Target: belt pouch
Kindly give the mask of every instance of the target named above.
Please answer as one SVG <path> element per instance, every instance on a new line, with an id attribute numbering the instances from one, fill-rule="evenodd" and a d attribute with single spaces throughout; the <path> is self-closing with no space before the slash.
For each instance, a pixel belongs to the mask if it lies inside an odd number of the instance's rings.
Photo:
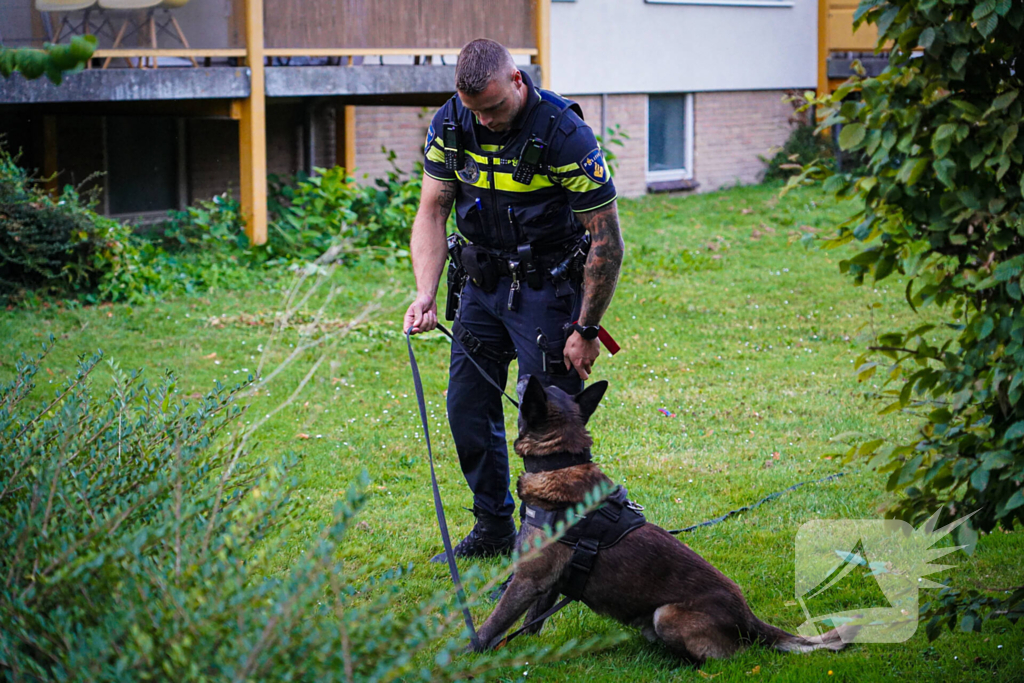
<path id="1" fill-rule="evenodd" d="M 489 293 L 496 289 L 498 278 L 497 270 L 491 254 L 487 251 L 475 245 L 466 245 L 462 251 L 462 258 L 463 266 L 470 278 L 483 291 Z"/>

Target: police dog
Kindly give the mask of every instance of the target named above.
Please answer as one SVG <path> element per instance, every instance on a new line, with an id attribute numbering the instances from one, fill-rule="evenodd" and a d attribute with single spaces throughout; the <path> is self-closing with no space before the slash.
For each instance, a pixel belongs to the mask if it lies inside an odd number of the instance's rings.
<path id="1" fill-rule="evenodd" d="M 841 634 L 838 628 L 816 637 L 800 637 L 760 621 L 749 608 L 739 586 L 686 545 L 655 524 L 648 523 L 631 532 L 614 545 L 599 551 L 581 600 L 594 611 L 640 629 L 648 641 L 661 641 L 677 656 L 698 666 L 708 658 L 727 658 L 750 642 L 759 642 L 785 652 L 808 652 L 820 648 L 839 651 L 856 635 L 852 627 Z M 596 382 L 574 397 L 555 387 L 544 387 L 536 377 L 520 381 L 519 435 L 514 444 L 516 453 L 525 458 L 538 458 L 557 453 L 586 453 L 593 442 L 585 425 L 606 391 L 607 381 Z M 478 648 L 489 649 L 500 645 L 504 633 L 527 611 L 527 624 L 554 606 L 566 579 L 574 549 L 562 543 L 551 543 L 534 557 L 520 562 L 506 591 L 478 633 Z M 577 505 L 600 484 L 613 485 L 597 464 L 589 462 L 560 469 L 521 474 L 517 483 L 518 497 L 528 505 L 551 511 Z M 541 532 L 537 527 L 523 524 L 518 541 L 523 553 Z M 540 621 L 526 632 L 537 633 L 544 624 Z"/>

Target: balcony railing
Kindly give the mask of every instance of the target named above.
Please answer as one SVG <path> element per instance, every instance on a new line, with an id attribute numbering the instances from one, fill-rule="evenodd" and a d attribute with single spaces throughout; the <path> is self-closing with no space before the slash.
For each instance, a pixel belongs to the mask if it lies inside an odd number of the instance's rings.
<path id="1" fill-rule="evenodd" d="M 350 64 L 368 56 L 391 59 L 402 56 L 419 63 L 432 61 L 428 57 L 457 54 L 459 47 L 475 37 L 488 36 L 503 42 L 514 54 L 537 55 L 536 0 L 263 0 L 263 56 L 269 60 L 302 57 L 320 58 L 337 57 Z M 89 68 L 193 66 L 230 62 L 247 56 L 245 20 L 247 9 L 255 0 L 4 0 L 0 5 L 0 43 L 9 46 L 41 46 L 47 42 L 66 41 L 70 35 L 88 33 L 98 36 L 99 47 Z"/>

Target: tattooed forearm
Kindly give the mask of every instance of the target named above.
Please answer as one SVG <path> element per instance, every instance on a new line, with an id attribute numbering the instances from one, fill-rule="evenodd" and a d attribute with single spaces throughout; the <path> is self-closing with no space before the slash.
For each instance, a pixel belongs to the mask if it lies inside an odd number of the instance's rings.
<path id="1" fill-rule="evenodd" d="M 580 325 L 598 325 L 611 300 L 616 286 L 623 257 L 624 246 L 620 231 L 616 203 L 614 202 L 608 206 L 592 212 L 579 214 L 579 218 L 591 236 L 591 245 L 584 270 L 584 294 L 580 317 Z"/>
<path id="2" fill-rule="evenodd" d="M 456 196 L 456 182 L 445 182 L 441 190 L 438 202 L 440 216 L 443 220 L 447 221 L 449 215 L 454 204 Z"/>

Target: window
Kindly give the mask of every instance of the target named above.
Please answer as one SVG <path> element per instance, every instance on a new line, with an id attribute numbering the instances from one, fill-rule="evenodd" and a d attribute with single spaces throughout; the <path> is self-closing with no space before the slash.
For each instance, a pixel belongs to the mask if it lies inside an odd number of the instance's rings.
<path id="1" fill-rule="evenodd" d="M 648 181 L 662 181 L 686 179 L 692 178 L 693 164 L 693 127 L 692 94 L 651 94 L 648 99 L 648 154 L 647 177 Z"/>
<path id="2" fill-rule="evenodd" d="M 163 214 L 169 209 L 179 209 L 180 194 L 179 167 L 181 161 L 178 126 L 175 118 L 135 116 L 131 117 L 108 117 L 107 122 L 107 171 L 109 215 L 128 215 Z"/>

